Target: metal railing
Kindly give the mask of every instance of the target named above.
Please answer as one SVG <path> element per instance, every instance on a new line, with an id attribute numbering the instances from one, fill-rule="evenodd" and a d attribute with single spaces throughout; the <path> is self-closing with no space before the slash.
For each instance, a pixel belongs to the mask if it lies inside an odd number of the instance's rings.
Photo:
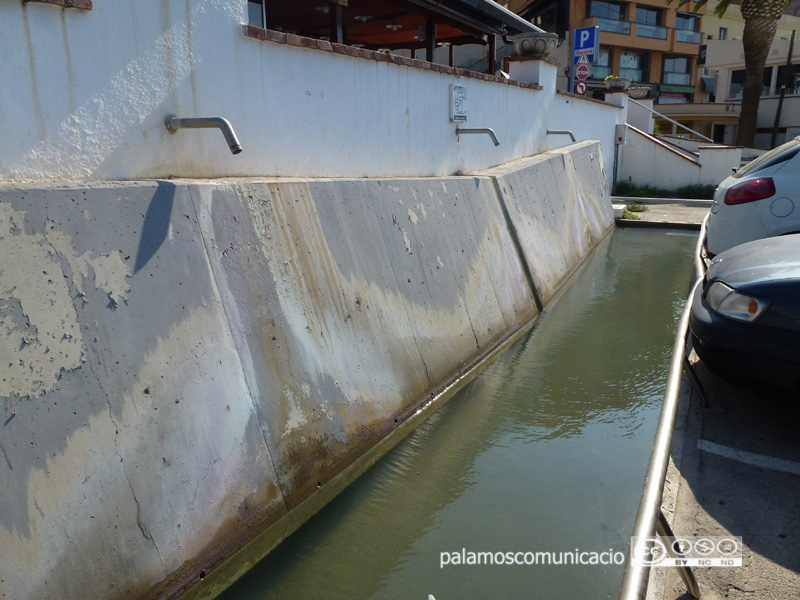
<path id="1" fill-rule="evenodd" d="M 667 38 L 667 28 L 663 26 L 640 23 L 637 23 L 637 37 L 644 37 L 653 39 L 666 40 Z"/>
<path id="2" fill-rule="evenodd" d="M 676 41 L 680 42 L 698 44 L 702 43 L 702 33 L 698 31 L 677 29 L 676 32 Z"/>
<path id="3" fill-rule="evenodd" d="M 674 536 L 661 508 L 673 434 L 676 420 L 682 372 L 686 370 L 693 382 L 697 381 L 686 356 L 686 344 L 689 316 L 694 295 L 702 284 L 705 271 L 702 252 L 708 217 L 702 223 L 695 254 L 695 279 L 679 322 L 661 411 L 641 498 L 631 537 L 642 539 L 653 538 L 657 534 L 667 538 Z M 629 547 L 618 600 L 644 600 L 647 592 L 650 567 L 645 561 L 635 562 L 631 559 L 633 549 Z M 700 589 L 689 566 L 677 567 L 690 593 L 694 598 L 700 598 Z"/>
<path id="4" fill-rule="evenodd" d="M 629 35 L 631 32 L 631 23 L 627 21 L 623 21 L 619 20 L 600 17 L 596 17 L 596 24 L 600 27 L 600 31 L 605 32 Z"/>
<path id="5" fill-rule="evenodd" d="M 647 106 L 629 97 L 629 102 L 636 104 L 652 113 L 653 114 L 665 120 L 678 126 L 708 142 L 715 143 L 714 140 L 686 126 Z"/>

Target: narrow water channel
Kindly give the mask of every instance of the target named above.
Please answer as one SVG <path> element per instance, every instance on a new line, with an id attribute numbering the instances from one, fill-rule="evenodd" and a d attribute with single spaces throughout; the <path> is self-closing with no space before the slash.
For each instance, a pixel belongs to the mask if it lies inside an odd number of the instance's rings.
<path id="1" fill-rule="evenodd" d="M 221 597 L 225 600 L 382 599 L 426 600 L 431 593 L 437 600 L 496 599 L 616 599 L 623 565 L 441 565 L 456 552 L 529 552 L 538 553 L 581 552 L 625 552 L 638 503 L 661 402 L 675 328 L 689 284 L 695 234 L 680 231 L 620 229 L 600 247 L 561 298 L 541 316 L 534 329 Z"/>

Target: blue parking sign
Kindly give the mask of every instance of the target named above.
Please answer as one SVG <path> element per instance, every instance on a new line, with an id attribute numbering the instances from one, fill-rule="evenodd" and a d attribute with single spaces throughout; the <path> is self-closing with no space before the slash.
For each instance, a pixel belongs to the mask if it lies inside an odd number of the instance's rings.
<path id="1" fill-rule="evenodd" d="M 578 64 L 578 62 L 587 63 L 593 63 L 596 59 L 599 49 L 599 26 L 583 28 L 573 31 L 573 64 Z"/>

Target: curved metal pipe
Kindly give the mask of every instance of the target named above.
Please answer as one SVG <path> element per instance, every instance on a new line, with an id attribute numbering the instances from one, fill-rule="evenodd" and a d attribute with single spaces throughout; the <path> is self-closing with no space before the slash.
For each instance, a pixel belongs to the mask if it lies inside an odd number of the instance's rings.
<path id="1" fill-rule="evenodd" d="M 242 147 L 230 123 L 226 118 L 218 117 L 178 118 L 175 114 L 170 114 L 165 117 L 165 125 L 170 134 L 174 134 L 178 129 L 185 128 L 217 128 L 221 130 L 229 146 L 231 151 L 234 155 L 242 152 Z"/>
<path id="2" fill-rule="evenodd" d="M 497 138 L 493 129 L 489 128 L 464 128 L 456 127 L 456 135 L 467 134 L 486 134 L 490 136 L 495 146 L 499 146 L 500 143 Z"/>
<path id="3" fill-rule="evenodd" d="M 547 135 L 569 135 L 569 136 L 574 144 L 576 140 L 576 139 L 573 133 L 569 130 L 547 130 Z"/>

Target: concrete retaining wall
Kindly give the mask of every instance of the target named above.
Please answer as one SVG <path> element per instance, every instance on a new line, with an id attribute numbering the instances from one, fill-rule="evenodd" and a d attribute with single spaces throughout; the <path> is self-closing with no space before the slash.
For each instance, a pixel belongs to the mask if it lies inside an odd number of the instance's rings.
<path id="1" fill-rule="evenodd" d="M 4 326 L 0 388 L 0 546 L 3 550 L 0 598 L 162 598 L 192 586 L 190 597 L 209 597 L 298 526 L 371 461 L 433 397 L 535 317 L 538 310 L 528 277 L 545 303 L 614 223 L 598 143 L 587 142 L 470 177 L 375 180 L 237 180 L 206 182 L 173 181 L 61 186 L 0 186 L 0 317 Z M 248 541 L 244 554 L 211 572 Z"/>

